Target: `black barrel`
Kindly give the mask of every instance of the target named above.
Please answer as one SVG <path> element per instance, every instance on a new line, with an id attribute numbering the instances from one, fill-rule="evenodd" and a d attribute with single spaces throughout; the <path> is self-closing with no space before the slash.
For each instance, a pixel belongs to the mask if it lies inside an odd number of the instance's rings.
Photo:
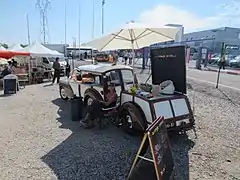
<path id="1" fill-rule="evenodd" d="M 83 113 L 83 105 L 82 98 L 74 98 L 70 100 L 70 104 L 71 120 L 74 121 L 80 121 L 82 119 Z"/>

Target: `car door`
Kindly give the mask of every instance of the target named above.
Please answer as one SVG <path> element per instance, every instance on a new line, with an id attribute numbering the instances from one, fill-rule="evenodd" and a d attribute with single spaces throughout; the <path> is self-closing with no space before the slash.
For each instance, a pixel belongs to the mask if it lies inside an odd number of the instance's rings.
<path id="1" fill-rule="evenodd" d="M 80 72 L 78 69 L 74 69 L 70 74 L 69 81 L 69 83 L 74 93 L 74 95 L 79 96 L 79 92 L 80 82 L 77 81 L 77 77 L 82 74 Z"/>

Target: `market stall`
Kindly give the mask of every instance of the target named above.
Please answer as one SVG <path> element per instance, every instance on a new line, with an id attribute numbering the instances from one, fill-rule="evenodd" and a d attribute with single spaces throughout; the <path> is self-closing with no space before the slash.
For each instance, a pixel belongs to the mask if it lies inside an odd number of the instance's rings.
<path id="1" fill-rule="evenodd" d="M 34 43 L 25 48 L 24 49 L 23 51 L 27 52 L 30 54 L 29 67 L 31 74 L 30 78 L 32 83 L 41 83 L 45 79 L 51 80 L 52 74 L 52 64 L 49 59 L 49 58 L 64 57 L 64 55 L 56 51 L 51 50 L 45 47 L 41 44 L 37 42 L 34 42 Z"/>
<path id="2" fill-rule="evenodd" d="M 15 56 L 30 56 L 30 53 L 28 52 L 12 51 L 6 50 L 0 50 L 0 58 L 10 59 L 14 57 Z"/>
<path id="3" fill-rule="evenodd" d="M 16 51 L 20 52 L 24 51 L 24 48 L 19 44 L 15 44 L 9 48 L 7 49 L 11 51 Z"/>
<path id="4" fill-rule="evenodd" d="M 19 81 L 24 81 L 25 84 L 28 80 L 28 61 L 30 54 L 31 53 L 26 52 L 16 51 L 10 50 L 12 51 L 6 50 L 3 51 L 0 51 L 0 57 L 3 58 L 7 59 L 8 61 L 12 61 L 11 59 L 15 58 L 14 59 L 14 61 L 17 62 L 17 65 L 13 66 L 12 69 L 14 73 L 15 74 L 21 76 L 20 78 L 19 76 Z"/>

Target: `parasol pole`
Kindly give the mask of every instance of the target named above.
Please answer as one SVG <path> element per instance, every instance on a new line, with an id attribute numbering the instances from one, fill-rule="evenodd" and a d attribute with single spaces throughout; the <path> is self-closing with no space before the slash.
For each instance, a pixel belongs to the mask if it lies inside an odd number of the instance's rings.
<path id="1" fill-rule="evenodd" d="M 133 33 L 133 29 L 130 29 L 129 31 L 131 40 L 132 52 L 132 67 L 134 72 L 134 63 L 135 65 L 134 61 L 135 63 L 135 59 L 134 46 L 134 40 Z"/>
<path id="2" fill-rule="evenodd" d="M 134 71 L 135 58 L 134 47 L 134 41 L 132 39 L 131 43 L 132 47 L 132 67 Z"/>

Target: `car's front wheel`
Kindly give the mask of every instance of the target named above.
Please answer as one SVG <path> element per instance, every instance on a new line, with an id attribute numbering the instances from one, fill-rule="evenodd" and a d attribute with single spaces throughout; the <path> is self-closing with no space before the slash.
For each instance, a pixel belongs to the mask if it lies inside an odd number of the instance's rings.
<path id="1" fill-rule="evenodd" d="M 124 131 L 131 135 L 142 135 L 145 131 L 147 127 L 146 119 L 143 116 L 140 109 L 134 104 L 132 103 L 126 103 L 121 107 L 120 114 L 120 118 Z"/>
<path id="2" fill-rule="evenodd" d="M 60 97 L 64 100 L 68 100 L 68 95 L 67 97 L 66 90 L 64 89 L 65 88 L 60 86 L 59 93 L 60 93 Z"/>

